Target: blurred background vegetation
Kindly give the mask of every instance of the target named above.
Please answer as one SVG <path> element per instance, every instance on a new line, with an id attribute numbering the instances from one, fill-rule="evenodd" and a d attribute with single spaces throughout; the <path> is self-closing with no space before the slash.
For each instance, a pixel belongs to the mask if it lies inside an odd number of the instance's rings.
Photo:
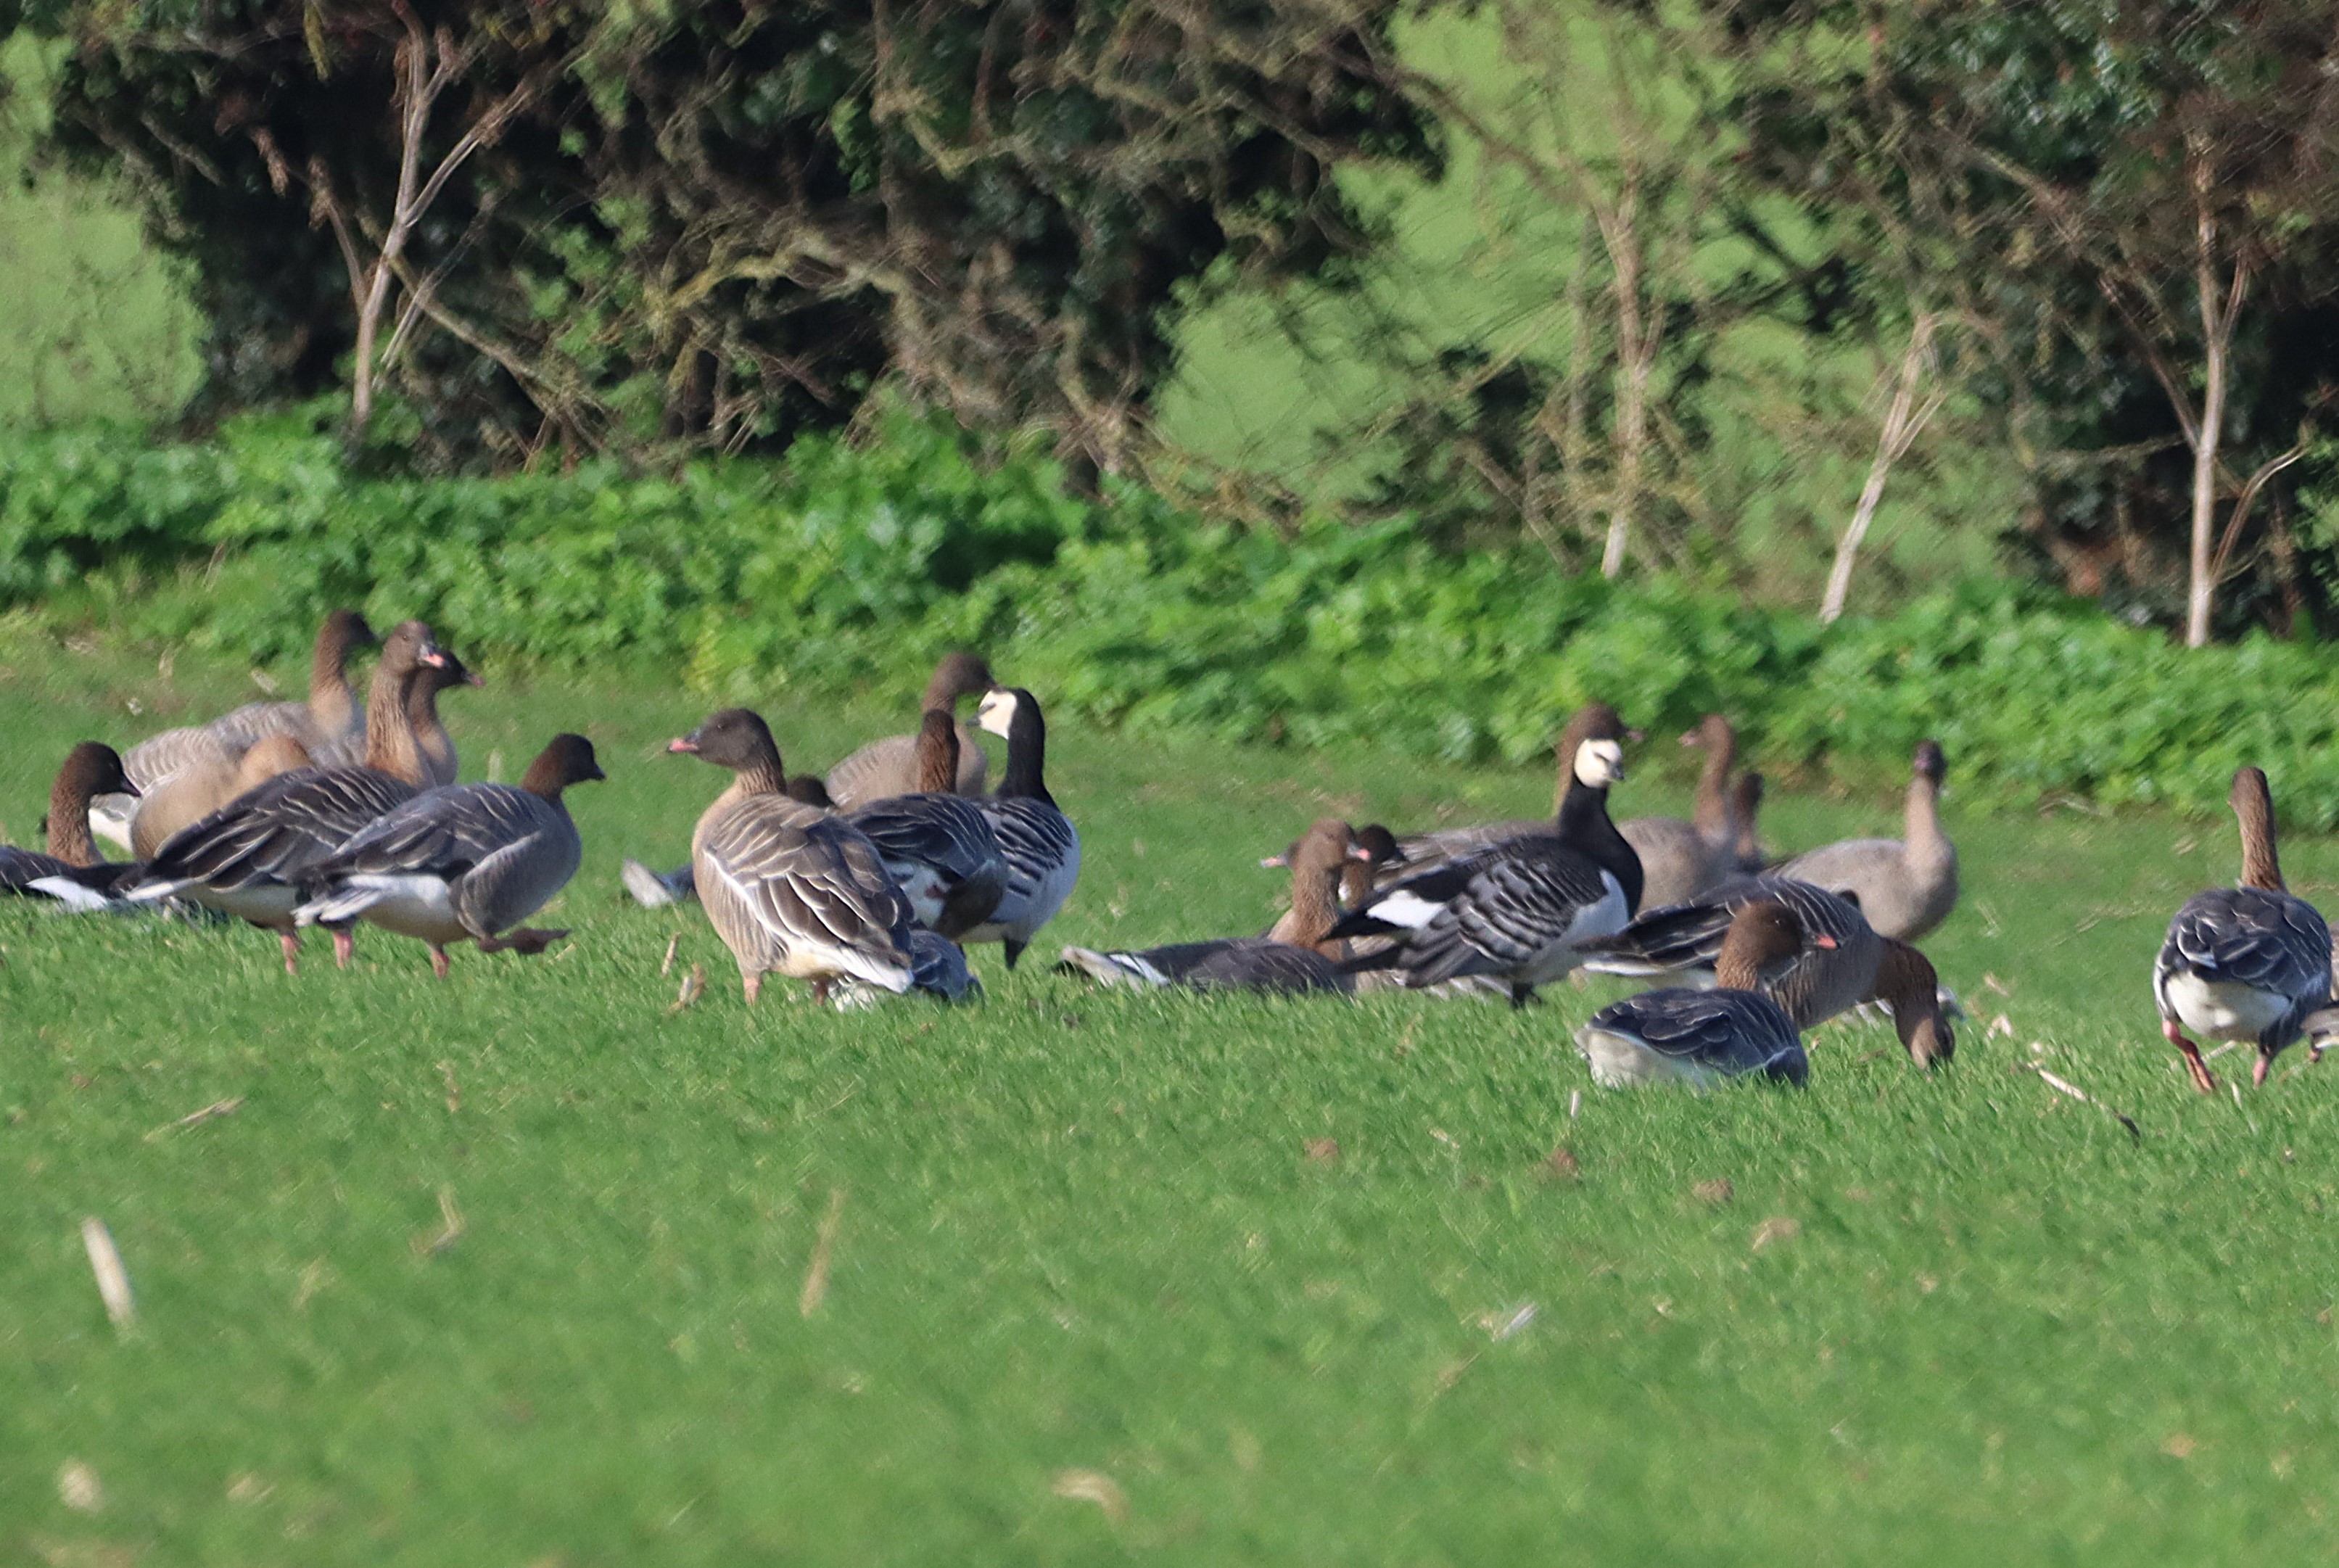
<path id="1" fill-rule="evenodd" d="M 1912 6 L 1820 0 L 819 0 L 784 8 L 294 0 L 0 3 L 0 600 L 271 654 L 320 604 L 422 584 L 492 646 L 535 658 L 673 657 L 709 686 L 811 669 L 866 681 L 953 636 L 1023 642 L 1100 715 L 1168 715 L 1271 738 L 1374 723 L 1447 754 L 1525 754 L 1589 682 L 1642 700 L 1653 723 L 1728 696 L 1795 763 L 1890 755 L 1946 718 L 1937 706 L 1831 741 L 1757 688 L 1892 658 L 1940 669 L 1935 704 L 2071 705 L 2061 759 L 1997 762 L 2027 787 L 2190 798 L 2175 754 L 2227 733 L 2115 714 L 2099 681 L 2023 690 L 1968 633 L 1995 618 L 2013 646 L 2157 671 L 2167 638 L 2248 644 L 2203 655 L 2201 702 L 2229 732 L 2237 658 L 2315 681 L 2339 568 L 2339 448 L 2331 436 L 2339 9 L 2296 1 Z M 1575 644 L 1611 616 L 1643 617 L 1595 675 Z M 2284 733 L 2311 753 L 2329 739 L 2304 716 Z M 1875 646 L 1817 631 L 1846 611 Z M 1110 626 L 1064 606 L 1112 601 Z"/>

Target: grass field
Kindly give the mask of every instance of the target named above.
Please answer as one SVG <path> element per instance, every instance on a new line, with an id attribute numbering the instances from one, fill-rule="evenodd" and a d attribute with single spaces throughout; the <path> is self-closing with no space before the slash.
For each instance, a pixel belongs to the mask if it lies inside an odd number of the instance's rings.
<path id="1" fill-rule="evenodd" d="M 44 1563 L 1489 1563 L 2303 1562 L 2324 1547 L 2338 1444 L 2334 1071 L 2287 1055 L 2276 1082 L 2241 1101 L 2195 1096 L 2156 1037 L 2145 972 L 2172 906 L 2235 868 L 2229 824 L 1957 814 L 1969 898 L 1929 949 L 1974 1015 L 1950 1070 L 1920 1078 L 1880 1028 L 1821 1031 L 1810 1091 L 1619 1095 L 1594 1090 L 1566 1036 L 1607 991 L 1560 986 L 1531 1011 L 1378 996 L 1358 1004 L 1108 994 L 979 952 L 989 1002 L 832 1017 L 782 1000 L 747 1014 L 725 956 L 696 911 L 642 912 L 617 892 L 618 857 L 677 858 L 717 774 L 656 752 L 703 705 L 653 686 L 498 683 L 449 703 L 468 769 L 512 777 L 556 727 L 591 734 L 611 778 L 572 795 L 588 853 L 553 919 L 577 935 L 547 961 L 463 954 L 439 985 L 413 946 L 369 931 L 350 973 L 316 956 L 290 981 L 262 932 L 0 911 L 0 1558 Z M 1375 756 L 1139 746 L 1061 728 L 1051 779 L 1087 843 L 1082 886 L 1041 947 L 1248 931 L 1265 922 L 1276 888 L 1251 863 L 1325 809 L 1400 824 L 1539 808 L 1546 777 L 1389 767 Z M 242 701 L 237 673 L 45 647 L 0 639 L 0 823 L 28 839 L 61 750 Z M 777 695 L 766 707 L 793 761 L 821 764 L 893 715 L 825 711 Z M 1783 797 L 1768 821 L 1781 847 L 1895 821 L 1890 804 Z M 108 1326 L 78 1236 L 85 1214 L 109 1223 L 139 1296 L 133 1335 Z M 714 983 L 687 1011 L 658 968 L 672 932 Z M 2023 1069 L 2035 1060 L 2135 1118 L 2142 1139 Z M 2294 886 L 2331 885 L 2339 853 L 2295 838 Z M 1679 809 L 1682 792 L 1634 782 L 1619 810 Z M 178 1118 L 230 1099 L 238 1110 L 177 1131 Z"/>

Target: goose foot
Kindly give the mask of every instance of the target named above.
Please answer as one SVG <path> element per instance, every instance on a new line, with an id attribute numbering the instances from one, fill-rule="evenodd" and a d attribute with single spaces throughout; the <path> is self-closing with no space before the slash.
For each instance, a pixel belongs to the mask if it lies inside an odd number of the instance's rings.
<path id="1" fill-rule="evenodd" d="M 759 973 L 750 973 L 743 976 L 743 989 L 745 1003 L 752 1008 L 757 1001 L 763 983 L 763 976 Z"/>
<path id="2" fill-rule="evenodd" d="M 2252 1080 L 2254 1088 L 2262 1088 L 2269 1074 L 2275 1053 L 2262 1050 L 2256 1058 L 2253 1068 Z"/>
<path id="3" fill-rule="evenodd" d="M 448 979 L 450 971 L 449 962 L 443 947 L 432 943 L 429 949 L 431 966 L 435 977 L 442 981 Z"/>
<path id="4" fill-rule="evenodd" d="M 1514 982 L 1509 989 L 1510 1002 L 1514 1011 L 1522 1011 L 1535 999 L 1535 988 L 1531 984 Z"/>
<path id="5" fill-rule="evenodd" d="M 296 974 L 301 945 L 297 933 L 283 931 L 280 935 L 284 970 L 289 976 Z"/>
<path id="6" fill-rule="evenodd" d="M 353 932 L 346 927 L 331 928 L 330 933 L 332 941 L 337 968 L 345 970 L 350 964 L 353 956 Z"/>
<path id="7" fill-rule="evenodd" d="M 501 937 L 483 939 L 477 943 L 479 952 L 486 953 L 511 951 L 525 956 L 541 955 L 552 942 L 569 936 L 570 930 L 519 927 Z"/>
<path id="8" fill-rule="evenodd" d="M 2187 1069 L 2196 1088 L 2204 1094 L 2216 1094 L 2216 1082 L 2206 1067 L 2198 1047 L 2185 1035 L 2179 1023 L 2175 1019 L 2164 1020 L 2164 1035 L 2184 1056 Z"/>
<path id="9" fill-rule="evenodd" d="M 1008 938 L 1003 941 L 1004 960 L 1006 968 L 1012 971 L 1016 966 L 1018 959 L 1028 944 L 1012 938 Z"/>
<path id="10" fill-rule="evenodd" d="M 824 978 L 814 981 L 812 996 L 815 1005 L 826 1005 L 830 1000 L 831 981 Z"/>

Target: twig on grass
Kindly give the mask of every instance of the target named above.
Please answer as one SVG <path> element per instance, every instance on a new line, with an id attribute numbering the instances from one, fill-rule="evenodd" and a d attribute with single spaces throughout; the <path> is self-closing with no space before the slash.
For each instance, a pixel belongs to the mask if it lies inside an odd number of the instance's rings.
<path id="1" fill-rule="evenodd" d="M 155 1128 L 144 1135 L 144 1141 L 154 1142 L 175 1131 L 190 1129 L 208 1121 L 235 1113 L 244 1101 L 243 1097 L 238 1096 L 216 1101 L 173 1121 Z"/>
<path id="2" fill-rule="evenodd" d="M 2074 1084 L 2036 1062 L 2018 1062 L 2013 1064 L 2017 1069 L 2034 1072 L 2051 1089 L 2078 1101 L 2097 1107 L 2121 1123 L 2137 1141 L 2141 1139 L 2140 1128 L 2132 1118 L 2090 1095 Z"/>
<path id="3" fill-rule="evenodd" d="M 466 1233 L 467 1224 L 456 1204 L 452 1186 L 441 1186 L 438 1195 L 443 1227 L 438 1235 L 426 1240 L 417 1237 L 414 1247 L 418 1256 L 435 1257 L 450 1248 Z"/>
<path id="4" fill-rule="evenodd" d="M 669 1014 L 676 1014 L 693 1006 L 706 991 L 706 976 L 703 965 L 695 962 L 680 985 L 676 1000 L 668 1009 Z"/>
<path id="5" fill-rule="evenodd" d="M 106 1225 L 95 1216 L 84 1217 L 81 1228 L 85 1249 L 103 1303 L 116 1331 L 125 1336 L 134 1329 L 136 1315 L 133 1296 L 125 1267 Z"/>
<path id="6" fill-rule="evenodd" d="M 458 1083 L 450 1061 L 442 1060 L 436 1064 L 445 1088 L 445 1102 L 449 1115 L 459 1113 L 461 1108 L 461 1099 Z"/>
<path id="7" fill-rule="evenodd" d="M 670 972 L 677 952 L 680 934 L 678 930 L 670 934 L 658 971 L 660 978 L 666 978 Z"/>
<path id="8" fill-rule="evenodd" d="M 800 1315 L 807 1319 L 818 1310 L 826 1296 L 834 1245 L 845 1200 L 844 1188 L 832 1188 L 828 1208 L 818 1231 L 814 1247 L 800 1297 Z"/>

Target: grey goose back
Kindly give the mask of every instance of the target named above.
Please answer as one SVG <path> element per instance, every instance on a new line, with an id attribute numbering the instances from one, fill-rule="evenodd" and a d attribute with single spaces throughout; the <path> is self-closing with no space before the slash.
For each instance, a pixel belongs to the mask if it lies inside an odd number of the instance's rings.
<path id="1" fill-rule="evenodd" d="M 134 857 L 149 861 L 169 838 L 272 778 L 316 764 L 307 748 L 290 734 L 264 736 L 231 764 L 222 752 L 216 760 L 189 767 L 174 774 L 142 795 L 130 820 L 130 845 Z"/>
<path id="2" fill-rule="evenodd" d="M 249 704 L 207 724 L 164 732 L 133 745 L 124 756 L 125 773 L 143 794 L 186 769 L 205 766 L 232 767 L 258 741 L 275 735 L 292 737 L 315 757 L 335 752 L 337 760 L 361 760 L 365 717 L 349 681 L 348 662 L 354 652 L 377 646 L 377 637 L 360 611 L 342 609 L 329 613 L 319 626 L 312 646 L 308 700 L 304 702 L 273 701 Z M 126 796 L 102 797 L 94 805 L 94 825 L 99 833 L 128 847 L 132 812 Z M 349 746 L 345 759 L 337 754 Z"/>
<path id="3" fill-rule="evenodd" d="M 272 778 L 165 841 L 129 898 L 141 902 L 182 896 L 279 933 L 287 973 L 296 971 L 300 942 L 294 917 L 301 878 L 361 829 L 419 793 L 426 774 L 407 715 L 410 684 L 444 657 L 423 622 L 402 622 L 387 639 L 369 692 L 367 764 L 301 768 Z M 345 926 L 331 930 L 338 962 L 347 964 L 351 941 Z"/>
<path id="4" fill-rule="evenodd" d="M 644 908 L 656 909 L 696 898 L 693 869 L 688 862 L 666 873 L 658 873 L 639 860 L 627 856 L 620 863 L 621 883 L 631 897 Z M 799 803 L 829 810 L 834 804 L 821 779 L 811 775 L 791 775 L 787 780 L 785 794 Z"/>
<path id="5" fill-rule="evenodd" d="M 1340 913 L 1337 900 L 1343 872 L 1351 864 L 1362 864 L 1363 853 L 1347 823 L 1333 817 L 1318 820 L 1287 854 L 1293 878 L 1291 908 L 1268 936 L 1194 942 L 1140 950 L 1102 951 L 1066 946 L 1059 969 L 1083 973 L 1105 984 L 1145 988 L 1183 986 L 1196 990 L 1240 990 L 1289 992 L 1353 992 L 1356 984 L 1321 948 L 1335 947 L 1328 936 Z"/>
<path id="6" fill-rule="evenodd" d="M 910 905 L 888 874 L 876 846 L 863 833 L 824 810 L 790 799 L 781 754 L 764 720 L 747 709 L 719 711 L 668 748 L 732 770 L 735 778 L 700 817 L 693 837 L 693 881 L 711 923 L 735 958 L 746 1001 L 755 1002 L 767 972 L 809 981 L 816 1001 L 826 1001 L 837 981 L 854 981 L 897 995 L 910 990 L 915 981 L 914 920 Z"/>
<path id="7" fill-rule="evenodd" d="M 835 764 L 824 776 L 826 789 L 837 809 L 849 811 L 878 800 L 921 790 L 916 735 L 893 735 L 872 742 Z M 985 694 L 995 683 L 985 660 L 972 652 L 955 652 L 938 662 L 922 699 L 921 714 L 940 711 L 952 716 L 959 749 L 953 793 L 970 797 L 982 795 L 988 779 L 989 760 L 974 731 L 955 722 L 956 705 L 962 697 Z"/>
<path id="8" fill-rule="evenodd" d="M 86 912 L 113 906 L 117 890 L 139 869 L 134 865 L 101 862 L 89 829 L 90 801 L 106 793 L 121 793 L 134 800 L 137 792 L 125 774 L 122 758 L 104 743 L 85 741 L 70 749 L 53 782 L 46 818 L 46 853 L 0 844 L 0 893 L 55 901 L 73 910 Z"/>
<path id="9" fill-rule="evenodd" d="M 1730 784 L 1736 754 L 1736 733 L 1725 715 L 1712 714 L 1680 739 L 1683 745 L 1702 748 L 1704 753 L 1692 820 L 1665 816 L 1642 816 L 1619 823 L 1619 831 L 1638 854 L 1643 872 L 1643 908 L 1657 908 L 1694 899 L 1735 873 L 1737 832 Z"/>
<path id="10" fill-rule="evenodd" d="M 1704 1089 L 1733 1078 L 1758 1075 L 1801 1086 L 1808 1078 L 1808 1063 L 1797 1027 L 1783 1009 L 1760 988 L 1805 951 L 1831 949 L 1834 938 L 1808 931 L 1791 908 L 1775 900 L 1757 900 L 1742 906 L 1732 917 L 1716 959 L 1716 989 L 1678 987 L 1650 991 L 1604 1008 L 1576 1032 L 1575 1040 L 1597 1083 L 1612 1089 L 1673 1083 Z"/>
<path id="11" fill-rule="evenodd" d="M 581 842 L 563 796 L 567 786 L 604 778 L 589 740 L 573 734 L 557 735 L 532 763 L 521 783 L 440 786 L 420 793 L 375 820 L 304 873 L 300 883 L 305 900 L 292 913 L 298 927 L 360 919 L 425 943 L 434 974 L 448 976 L 447 945 L 469 940 L 489 953 L 513 945 L 538 952 L 555 933 L 535 932 L 519 944 L 507 944 L 504 936 L 567 886 L 581 861 Z"/>
<path id="12" fill-rule="evenodd" d="M 1007 886 L 991 916 L 964 934 L 965 942 L 1001 942 L 1011 971 L 1036 932 L 1052 919 L 1076 884 L 1081 863 L 1081 843 L 1074 826 L 1056 805 L 1044 783 L 1045 724 L 1037 699 L 1022 688 L 994 688 L 984 695 L 978 713 L 981 728 L 1007 739 L 1007 764 L 998 792 L 979 803 L 996 836 L 1007 863 Z"/>
<path id="13" fill-rule="evenodd" d="M 918 739 L 919 790 L 881 800 L 848 812 L 842 820 L 864 833 L 876 845 L 888 873 L 909 900 L 919 923 L 955 941 L 991 918 L 1007 891 L 1010 868 L 990 818 L 975 803 L 951 792 L 957 774 L 959 747 L 951 714 L 932 708 L 926 713 Z"/>
<path id="14" fill-rule="evenodd" d="M 1854 898 L 1875 930 L 1887 936 L 1914 942 L 1939 927 L 1955 908 L 1959 893 L 1956 848 L 1941 827 L 1938 803 L 1946 774 L 1945 756 L 1939 744 L 1929 739 L 1916 747 L 1904 807 L 1904 837 L 1853 839 L 1824 845 L 1792 857 L 1777 869 L 1783 873 Z"/>
<path id="15" fill-rule="evenodd" d="M 1605 803 L 1609 788 L 1623 777 L 1622 725 L 1612 709 L 1596 704 L 1597 712 L 1572 729 L 1583 734 L 1556 820 L 1548 830 L 1511 837 L 1400 879 L 1345 916 L 1329 933 L 1334 940 L 1393 934 L 1394 945 L 1345 961 L 1347 971 L 1392 970 L 1408 989 L 1422 989 L 1456 979 L 1485 976 L 1507 986 L 1514 1006 L 1524 1006 L 1536 986 L 1562 977 L 1583 963 L 1583 944 L 1620 931 L 1638 903 L 1642 880 L 1636 855 L 1611 822 Z"/>
<path id="16" fill-rule="evenodd" d="M 2310 1051 L 2316 1059 L 2339 1025 L 2329 1014 L 2309 1020 L 2331 1003 L 2333 951 L 2325 920 L 2313 905 L 2287 892 L 2280 871 L 2270 790 L 2262 770 L 2245 766 L 2235 774 L 2229 800 L 2238 820 L 2243 853 L 2241 886 L 2204 891 L 2187 901 L 2173 918 L 2153 969 L 2153 988 L 2165 1037 L 2179 1050 L 2196 1088 L 2211 1094 L 2216 1088 L 2194 1037 L 2250 1043 L 2257 1049 L 2252 1081 L 2262 1086 L 2275 1057 L 2311 1026 L 2316 1034 Z"/>

